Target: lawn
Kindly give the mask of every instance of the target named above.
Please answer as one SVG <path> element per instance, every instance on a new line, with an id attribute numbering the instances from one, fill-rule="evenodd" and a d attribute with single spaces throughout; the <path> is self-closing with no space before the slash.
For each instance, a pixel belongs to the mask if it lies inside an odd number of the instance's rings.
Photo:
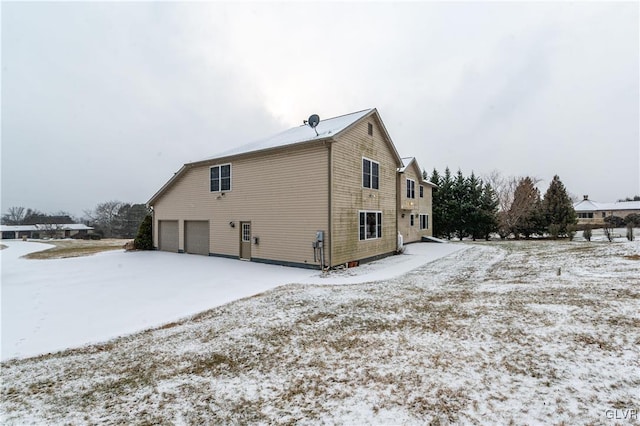
<path id="1" fill-rule="evenodd" d="M 26 259 L 58 259 L 85 256 L 106 251 L 122 249 L 125 243 L 130 240 L 116 239 L 86 240 L 77 240 L 71 239 L 57 240 L 44 240 L 45 243 L 55 246 L 43 251 L 39 251 L 25 255 Z"/>
<path id="2" fill-rule="evenodd" d="M 615 417 L 627 424 L 637 424 L 640 405 L 640 242 L 590 242 L 515 241 L 477 244 L 390 280 L 340 286 L 297 284 L 278 287 L 154 329 L 96 345 L 34 358 L 3 362 L 0 413 L 6 423 L 211 424 L 245 423 L 444 424 L 605 424 Z"/>

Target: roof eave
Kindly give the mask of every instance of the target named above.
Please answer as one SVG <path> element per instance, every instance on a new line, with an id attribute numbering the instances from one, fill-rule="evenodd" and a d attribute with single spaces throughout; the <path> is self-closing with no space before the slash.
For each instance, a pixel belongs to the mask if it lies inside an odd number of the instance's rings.
<path id="1" fill-rule="evenodd" d="M 304 145 L 311 145 L 315 143 L 326 142 L 334 142 L 335 133 L 333 135 L 321 137 L 316 139 L 306 140 L 294 143 L 272 147 L 251 151 L 223 156 L 211 158 L 194 162 L 188 163 L 185 165 L 192 166 L 201 166 L 210 164 L 214 164 L 222 162 L 228 162 L 232 160 L 264 154 L 265 153 L 276 152 L 280 150 L 287 150 Z"/>
<path id="2" fill-rule="evenodd" d="M 191 168 L 193 163 L 187 163 L 182 166 L 151 198 L 146 202 L 147 206 L 153 206 L 157 200 L 169 188 L 178 178 L 182 176 L 187 169 Z"/>

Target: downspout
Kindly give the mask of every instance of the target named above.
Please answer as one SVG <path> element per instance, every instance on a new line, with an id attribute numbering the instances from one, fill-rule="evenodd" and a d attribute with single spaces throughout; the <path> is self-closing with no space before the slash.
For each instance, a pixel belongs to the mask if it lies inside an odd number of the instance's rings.
<path id="1" fill-rule="evenodd" d="M 332 162 L 332 144 L 330 140 L 328 143 L 328 238 L 329 243 L 328 252 L 328 268 L 331 268 L 332 264 L 332 251 L 333 243 L 332 238 L 333 234 L 332 223 L 332 177 L 333 173 Z"/>
<path id="2" fill-rule="evenodd" d="M 148 205 L 148 207 L 151 211 L 152 219 L 152 247 L 154 250 L 158 248 L 158 246 L 156 243 L 157 239 L 158 241 L 157 228 L 155 213 L 155 210 L 152 205 Z"/>
<path id="3" fill-rule="evenodd" d="M 402 180 L 401 175 L 397 167 L 395 174 L 396 178 L 396 193 L 395 224 L 395 229 L 396 249 L 397 252 L 400 248 L 398 246 L 399 222 L 401 215 L 401 195 L 402 197 L 401 190 L 402 186 L 401 185 Z"/>

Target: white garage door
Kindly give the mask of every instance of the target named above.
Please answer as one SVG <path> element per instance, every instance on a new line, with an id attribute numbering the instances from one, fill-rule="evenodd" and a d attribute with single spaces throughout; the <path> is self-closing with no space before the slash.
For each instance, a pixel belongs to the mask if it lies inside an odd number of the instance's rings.
<path id="1" fill-rule="evenodd" d="M 174 221 L 162 220 L 158 222 L 158 237 L 159 239 L 158 246 L 160 250 L 174 252 L 178 252 L 179 246 L 178 239 L 179 241 L 178 222 L 177 220 Z"/>
<path id="2" fill-rule="evenodd" d="M 185 252 L 194 254 L 209 255 L 209 221 L 185 221 Z"/>

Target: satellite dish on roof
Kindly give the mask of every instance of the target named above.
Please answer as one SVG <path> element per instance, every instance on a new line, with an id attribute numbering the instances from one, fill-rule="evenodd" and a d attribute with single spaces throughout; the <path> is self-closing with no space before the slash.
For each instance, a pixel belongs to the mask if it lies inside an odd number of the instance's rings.
<path id="1" fill-rule="evenodd" d="M 310 127 L 313 128 L 316 133 L 317 137 L 318 135 L 318 131 L 317 133 L 316 127 L 319 123 L 320 119 L 318 115 L 316 114 L 312 114 L 309 118 L 307 122 Z"/>
<path id="2" fill-rule="evenodd" d="M 315 128 L 318 124 L 320 120 L 319 116 L 316 114 L 314 114 L 310 116 L 308 120 L 308 123 L 310 127 Z"/>

